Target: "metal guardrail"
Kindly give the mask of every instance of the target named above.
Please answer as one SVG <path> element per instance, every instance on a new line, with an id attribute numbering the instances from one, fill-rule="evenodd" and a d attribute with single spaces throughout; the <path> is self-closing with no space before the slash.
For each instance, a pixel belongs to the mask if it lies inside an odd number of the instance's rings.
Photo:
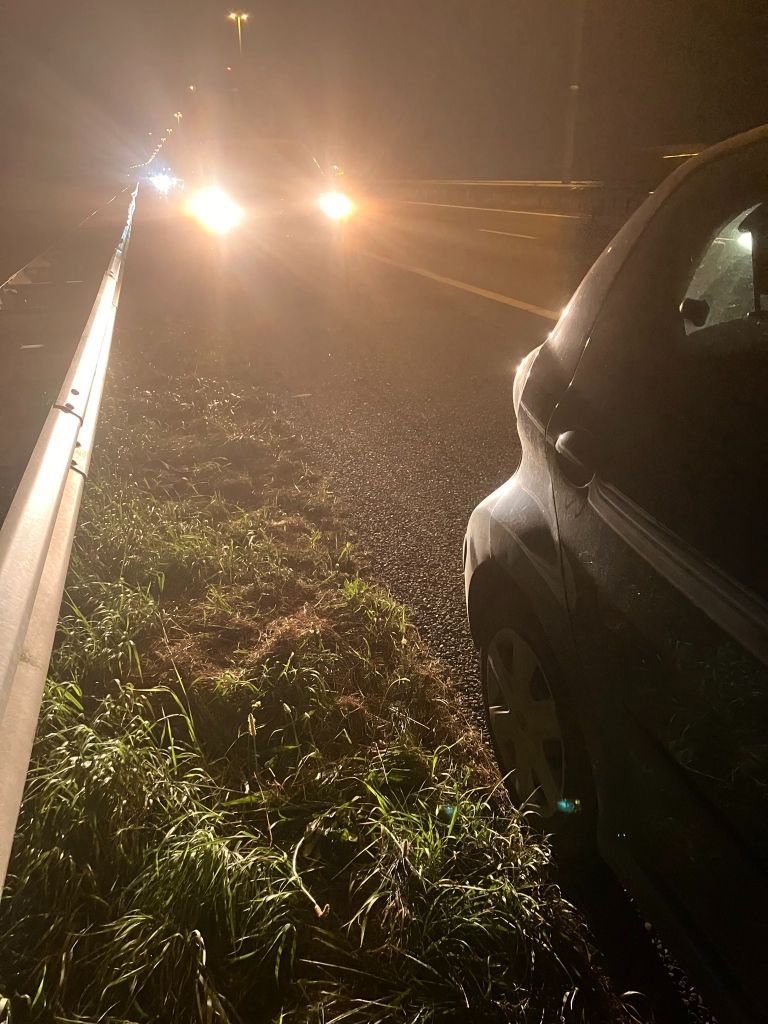
<path id="1" fill-rule="evenodd" d="M 50 410 L 0 532 L 0 779 L 0 886 L 4 883 L 31 753 L 62 598 L 80 504 L 91 457 L 138 190 L 138 185 L 132 193 L 126 223 L 98 290 L 97 296 L 59 395 Z"/>

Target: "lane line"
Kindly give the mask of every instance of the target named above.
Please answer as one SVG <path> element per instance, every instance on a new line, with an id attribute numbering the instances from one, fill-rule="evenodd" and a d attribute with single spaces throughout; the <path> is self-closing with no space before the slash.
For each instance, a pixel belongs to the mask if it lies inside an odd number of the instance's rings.
<path id="1" fill-rule="evenodd" d="M 538 236 L 531 236 L 531 235 L 492 229 L 478 228 L 480 232 L 519 238 L 524 239 L 534 240 L 538 238 Z"/>
<path id="2" fill-rule="evenodd" d="M 452 287 L 472 293 L 479 296 L 532 314 L 556 322 L 560 316 L 560 312 L 552 310 L 464 282 L 444 276 L 423 268 L 407 264 L 364 250 L 359 250 L 362 255 L 386 264 Z"/>
<path id="3" fill-rule="evenodd" d="M 385 201 L 413 205 L 417 205 L 495 213 L 568 219 L 582 221 L 589 219 L 584 215 L 565 214 L 539 211 L 520 210 L 497 208 L 482 207 L 433 202 L 396 199 L 385 200 Z"/>
<path id="4" fill-rule="evenodd" d="M 517 188 L 542 187 L 557 189 L 564 191 L 572 191 L 577 187 L 583 187 L 595 189 L 605 187 L 605 182 L 598 180 L 581 180 L 565 183 L 561 181 L 546 180 L 486 179 L 455 180 L 451 179 L 403 179 L 395 181 L 391 180 L 383 184 L 392 184 L 416 186 L 467 186 L 471 187 L 504 186 L 512 189 Z"/>

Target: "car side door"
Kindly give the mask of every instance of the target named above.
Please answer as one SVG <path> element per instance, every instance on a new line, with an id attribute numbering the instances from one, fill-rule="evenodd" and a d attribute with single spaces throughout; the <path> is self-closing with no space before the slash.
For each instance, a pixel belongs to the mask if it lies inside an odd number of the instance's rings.
<path id="1" fill-rule="evenodd" d="M 656 213 L 624 265 L 597 318 L 572 381 L 549 422 L 547 442 L 570 619 L 581 664 L 600 809 L 600 846 L 713 998 L 737 1019 L 764 1020 L 762 938 L 768 907 L 768 545 L 762 489 L 768 476 L 768 319 L 754 306 L 766 301 L 753 286 L 754 238 L 740 228 L 768 197 L 768 154 L 763 143 L 706 164 L 683 179 Z"/>

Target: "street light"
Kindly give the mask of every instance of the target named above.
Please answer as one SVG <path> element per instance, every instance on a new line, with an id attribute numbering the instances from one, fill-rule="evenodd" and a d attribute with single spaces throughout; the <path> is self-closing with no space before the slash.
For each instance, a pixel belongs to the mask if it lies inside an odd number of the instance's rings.
<path id="1" fill-rule="evenodd" d="M 241 57 L 242 55 L 242 23 L 248 21 L 249 14 L 241 11 L 233 11 L 228 16 L 229 20 L 235 21 L 237 27 L 239 51 Z"/>
<path id="2" fill-rule="evenodd" d="M 582 71 L 582 60 L 588 0 L 576 0 L 573 26 L 570 79 L 568 96 L 566 106 L 566 119 L 562 178 L 563 182 L 571 182 L 573 174 L 574 154 Z"/>
<path id="3" fill-rule="evenodd" d="M 176 120 L 178 127 L 180 120 L 181 120 L 183 116 L 181 111 L 176 111 L 173 115 L 173 116 Z"/>

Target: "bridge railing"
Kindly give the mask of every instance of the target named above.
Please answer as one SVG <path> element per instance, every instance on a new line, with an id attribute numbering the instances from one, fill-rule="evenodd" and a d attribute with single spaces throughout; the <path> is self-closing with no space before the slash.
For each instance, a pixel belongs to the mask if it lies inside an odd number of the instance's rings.
<path id="1" fill-rule="evenodd" d="M 50 410 L 0 531 L 0 887 L 5 877 L 33 743 L 85 481 L 90 464 L 138 189 L 133 191 L 125 226 L 103 277 L 91 312 L 57 399 Z"/>

